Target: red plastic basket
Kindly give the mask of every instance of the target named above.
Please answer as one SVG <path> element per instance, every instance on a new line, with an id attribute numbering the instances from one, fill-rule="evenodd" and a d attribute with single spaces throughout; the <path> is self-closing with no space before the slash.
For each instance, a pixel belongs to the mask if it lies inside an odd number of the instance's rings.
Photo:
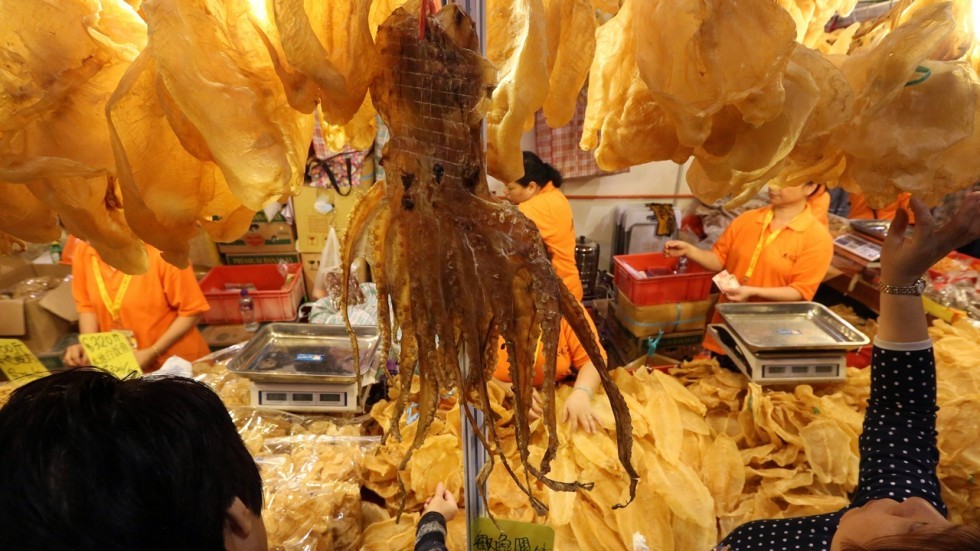
<path id="1" fill-rule="evenodd" d="M 688 261 L 685 273 L 675 274 L 671 273 L 677 265 L 678 259 L 666 257 L 663 253 L 645 253 L 639 254 L 614 256 L 614 281 L 617 288 L 635 305 L 642 306 L 679 302 L 698 301 L 706 299 L 710 294 L 713 272 L 708 271 L 692 261 Z M 661 273 L 664 275 L 649 274 L 650 272 Z"/>
<path id="2" fill-rule="evenodd" d="M 305 293 L 305 288 L 301 264 L 286 264 L 288 270 L 286 278 L 281 273 L 277 264 L 265 264 L 234 266 L 216 266 L 201 280 L 200 285 L 211 308 L 203 317 L 203 322 L 210 324 L 242 322 L 239 305 L 240 289 L 244 287 L 249 288 L 249 294 L 253 301 L 256 320 L 261 322 L 288 321 L 296 319 L 297 311 Z"/>

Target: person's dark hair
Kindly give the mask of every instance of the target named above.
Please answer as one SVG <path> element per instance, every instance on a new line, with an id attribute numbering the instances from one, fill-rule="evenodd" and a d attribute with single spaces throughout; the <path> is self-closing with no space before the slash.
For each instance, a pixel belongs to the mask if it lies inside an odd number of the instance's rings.
<path id="1" fill-rule="evenodd" d="M 523 153 L 524 175 L 516 181 L 523 187 L 527 187 L 532 181 L 542 187 L 550 181 L 556 188 L 560 187 L 564 181 L 559 171 L 552 166 L 544 162 L 534 152 L 524 151 Z"/>
<path id="2" fill-rule="evenodd" d="M 823 184 L 819 184 L 815 182 L 811 181 L 803 185 L 813 184 L 815 186 L 813 190 L 806 197 L 812 197 L 820 193 L 824 186 Z"/>
<path id="3" fill-rule="evenodd" d="M 25 550 L 89 551 L 169 549 L 223 551 L 226 512 L 236 496 L 257 516 L 262 508 L 261 478 L 223 403 L 209 387 L 189 379 L 161 377 L 120 380 L 103 371 L 80 369 L 45 377 L 15 390 L 0 413 L 0 550 Z"/>
<path id="4" fill-rule="evenodd" d="M 879 538 L 864 546 L 844 541 L 841 546 L 841 551 L 980 551 L 980 528 L 966 525 L 956 525 L 939 532 L 922 531 Z"/>

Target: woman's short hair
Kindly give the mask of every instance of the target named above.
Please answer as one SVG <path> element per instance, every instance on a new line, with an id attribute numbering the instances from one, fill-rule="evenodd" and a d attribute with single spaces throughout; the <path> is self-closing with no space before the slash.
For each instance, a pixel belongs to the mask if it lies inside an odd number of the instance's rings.
<path id="1" fill-rule="evenodd" d="M 841 546 L 841 551 L 980 551 L 980 528 L 966 525 L 955 525 L 939 532 L 925 531 L 888 536 L 877 539 L 863 546 L 844 541 Z"/>
<path id="2" fill-rule="evenodd" d="M 519 184 L 523 187 L 527 187 L 530 183 L 534 182 L 543 187 L 549 181 L 557 188 L 561 186 L 563 182 L 562 176 L 557 169 L 541 160 L 535 153 L 528 151 L 523 152 L 524 175 L 516 181 Z"/>
<path id="3" fill-rule="evenodd" d="M 226 512 L 237 496 L 257 516 L 262 506 L 261 477 L 223 403 L 209 387 L 189 379 L 160 377 L 121 380 L 101 370 L 79 369 L 49 376 L 16 389 L 0 414 L 0 549 L 8 551 L 30 549 L 88 551 L 152 549 L 223 550 Z"/>

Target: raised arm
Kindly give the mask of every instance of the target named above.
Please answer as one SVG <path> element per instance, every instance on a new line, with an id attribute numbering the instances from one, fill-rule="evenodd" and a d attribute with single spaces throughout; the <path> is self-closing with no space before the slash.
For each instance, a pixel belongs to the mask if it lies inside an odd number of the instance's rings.
<path id="1" fill-rule="evenodd" d="M 940 511 L 944 511 L 935 472 L 939 457 L 936 445 L 936 393 L 935 364 L 921 297 L 916 294 L 896 294 L 882 291 L 878 335 L 873 356 L 871 396 L 860 441 L 861 461 L 859 486 L 852 503 L 857 507 L 872 499 L 918 496 L 928 500 Z M 897 213 L 882 248 L 882 284 L 897 287 L 911 287 L 930 266 L 954 249 L 980 236 L 980 194 L 969 195 L 952 221 L 941 228 L 936 229 L 929 211 L 918 199 L 911 202 L 917 223 L 912 239 L 904 237 L 909 218 L 903 209 Z"/>

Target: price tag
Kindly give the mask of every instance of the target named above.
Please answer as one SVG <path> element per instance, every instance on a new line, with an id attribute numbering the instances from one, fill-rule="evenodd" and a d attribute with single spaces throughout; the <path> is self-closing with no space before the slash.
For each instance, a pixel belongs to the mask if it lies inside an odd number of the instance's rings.
<path id="1" fill-rule="evenodd" d="M 16 386 L 22 385 L 50 374 L 47 370 L 22 341 L 15 339 L 0 339 L 0 369 L 6 376 L 8 380 Z"/>
<path id="2" fill-rule="evenodd" d="M 127 337 L 119 332 L 104 332 L 102 333 L 92 333 L 79 335 L 79 340 L 85 351 L 91 365 L 104 369 L 121 379 L 133 373 L 141 376 L 142 372 L 133 349 Z"/>
<path id="3" fill-rule="evenodd" d="M 521 551 L 553 551 L 555 535 L 552 528 L 545 525 L 506 520 L 497 520 L 497 525 L 490 519 L 486 517 L 476 519 L 470 548 L 477 551 L 493 551 L 498 550 Z"/>

